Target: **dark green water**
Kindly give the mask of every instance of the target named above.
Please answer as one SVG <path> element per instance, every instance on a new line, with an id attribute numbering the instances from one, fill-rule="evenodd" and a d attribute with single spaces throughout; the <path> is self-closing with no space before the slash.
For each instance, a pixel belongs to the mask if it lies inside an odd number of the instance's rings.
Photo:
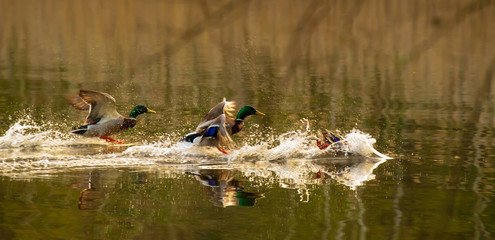
<path id="1" fill-rule="evenodd" d="M 460 0 L 446 3 L 441 1 L 239 1 L 18 1 L 0 0 L 0 239 L 493 239 L 495 227 L 494 111 L 495 31 L 491 23 L 495 21 L 495 2 Z M 64 97 L 77 94 L 80 88 L 107 92 L 117 99 L 117 110 L 126 116 L 133 106 L 143 103 L 159 113 L 140 116 L 137 127 L 114 136 L 126 140 L 127 145 L 108 144 L 98 139 L 84 139 L 69 133 L 72 126 L 81 125 L 87 113 L 74 110 L 67 103 Z M 267 115 L 248 117 L 244 131 L 233 137 L 239 147 L 227 156 L 215 150 L 190 148 L 177 143 L 180 137 L 194 129 L 203 115 L 224 97 L 237 102 L 238 107 L 252 105 Z M 394 159 L 323 154 L 314 143 L 319 128 L 339 130 L 344 134 L 357 130 L 375 139 L 374 148 Z"/>

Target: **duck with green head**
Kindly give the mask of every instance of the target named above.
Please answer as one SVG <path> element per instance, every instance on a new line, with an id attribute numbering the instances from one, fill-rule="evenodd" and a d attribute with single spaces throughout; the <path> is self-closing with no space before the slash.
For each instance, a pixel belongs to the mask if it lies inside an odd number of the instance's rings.
<path id="1" fill-rule="evenodd" d="M 229 154 L 224 148 L 229 149 L 233 148 L 234 143 L 230 136 L 241 131 L 244 126 L 244 121 L 247 116 L 254 115 L 266 115 L 251 106 L 245 106 L 240 110 L 235 118 L 233 113 L 235 106 L 235 102 L 227 102 L 224 97 L 223 101 L 215 106 L 203 117 L 195 131 L 186 135 L 182 140 L 188 142 L 195 143 L 201 146 L 216 146 L 222 153 Z"/>
<path id="2" fill-rule="evenodd" d="M 156 112 L 140 104 L 132 109 L 128 118 L 121 115 L 117 112 L 115 99 L 107 93 L 81 89 L 78 96 L 67 97 L 69 104 L 80 110 L 90 111 L 83 126 L 73 128 L 72 133 L 90 137 L 99 137 L 110 142 L 122 143 L 124 140 L 118 141 L 108 136 L 133 127 L 136 125 L 136 119 L 138 115 L 146 113 L 154 113 Z"/>

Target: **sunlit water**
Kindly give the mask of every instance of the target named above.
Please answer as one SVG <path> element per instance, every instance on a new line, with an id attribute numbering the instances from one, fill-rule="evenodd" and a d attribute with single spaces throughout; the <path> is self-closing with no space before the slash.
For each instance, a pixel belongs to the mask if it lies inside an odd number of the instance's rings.
<path id="1" fill-rule="evenodd" d="M 222 168 L 226 167 L 235 169 L 247 174 L 255 174 L 255 176 L 289 180 L 304 186 L 305 182 L 314 179 L 314 173 L 327 175 L 354 189 L 365 181 L 373 178 L 372 170 L 389 157 L 379 152 L 372 147 L 376 140 L 369 135 L 354 129 L 343 138 L 339 146 L 333 145 L 321 151 L 315 144 L 316 137 L 311 135 L 309 121 L 301 120 L 307 124 L 305 128 L 281 134 L 277 136 L 266 136 L 267 140 L 250 145 L 249 141 L 225 155 L 214 148 L 196 146 L 191 143 L 179 141 L 170 136 L 161 136 L 156 141 L 149 143 L 140 142 L 119 144 L 109 143 L 97 138 L 87 138 L 51 129 L 53 125 L 49 122 L 38 126 L 28 115 L 23 118 L 16 121 L 0 138 L 0 150 L 2 154 L 0 166 L 0 173 L 8 176 L 25 178 L 30 175 L 45 174 L 61 170 L 94 167 L 110 167 L 160 165 L 167 164 L 212 165 Z M 359 164 L 353 164 L 344 169 L 329 172 L 314 164 L 315 159 L 323 159 L 331 157 L 349 158 L 359 160 Z M 286 162 L 297 163 L 289 166 Z"/>
<path id="2" fill-rule="evenodd" d="M 0 1 L 0 239 L 493 239 L 495 232 L 495 147 L 494 75 L 495 63 L 494 1 L 456 0 L 447 4 L 442 1 L 149 1 Z M 124 140 L 125 144 L 112 144 L 96 138 L 86 138 L 70 134 L 71 127 L 82 125 L 87 113 L 75 110 L 67 104 L 66 97 L 77 93 L 81 88 L 109 92 L 117 101 L 117 110 L 125 116 L 137 104 L 149 106 L 158 113 L 141 115 L 135 128 L 112 136 Z M 207 111 L 225 97 L 239 106 L 251 105 L 267 115 L 247 117 L 243 131 L 233 136 L 236 146 L 227 156 L 214 148 L 200 148 L 177 140 L 193 130 Z M 345 140 L 323 151 L 315 145 L 318 129 L 338 130 Z"/>
<path id="3" fill-rule="evenodd" d="M 333 146 L 321 151 L 315 144 L 315 137 L 307 120 L 301 120 L 301 128 L 278 135 L 267 135 L 263 141 L 256 137 L 258 130 L 254 129 L 252 135 L 247 137 L 243 143 L 227 155 L 221 153 L 215 148 L 198 147 L 191 144 L 177 141 L 177 133 L 158 137 L 157 141 L 119 144 L 108 143 L 98 138 L 86 138 L 59 131 L 49 122 L 37 123 L 28 116 L 24 116 L 14 122 L 0 138 L 0 150 L 2 154 L 0 161 L 0 174 L 16 181 L 52 182 L 70 172 L 68 182 L 77 181 L 77 185 L 69 187 L 81 193 L 70 201 L 73 209 L 99 211 L 105 208 L 109 184 L 115 184 L 115 180 L 99 180 L 108 174 L 118 178 L 128 174 L 141 176 L 159 174 L 157 180 L 162 178 L 180 181 L 194 179 L 207 190 L 208 205 L 216 207 L 241 206 L 255 206 L 257 202 L 271 197 L 264 189 L 271 189 L 275 183 L 279 188 L 295 191 L 294 201 L 304 203 L 312 201 L 315 186 L 326 184 L 334 184 L 346 186 L 352 191 L 366 182 L 375 178 L 374 169 L 390 158 L 376 151 L 371 145 L 376 141 L 371 136 L 354 129 L 344 136 L 342 147 Z M 184 199 L 176 203 L 189 205 L 189 200 Z M 140 184 L 150 184 L 150 180 L 137 180 Z M 38 221 L 37 216 L 29 221 Z"/>

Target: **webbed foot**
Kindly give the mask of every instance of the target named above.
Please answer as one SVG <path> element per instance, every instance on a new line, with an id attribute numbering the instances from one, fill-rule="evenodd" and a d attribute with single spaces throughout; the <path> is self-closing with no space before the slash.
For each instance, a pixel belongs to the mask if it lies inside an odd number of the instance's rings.
<path id="1" fill-rule="evenodd" d="M 316 140 L 316 143 L 320 150 L 322 150 L 326 148 L 331 144 L 327 143 L 323 144 L 318 140 Z"/>
<path id="2" fill-rule="evenodd" d="M 225 149 L 221 147 L 217 147 L 217 149 L 221 152 L 225 154 L 229 154 Z"/>
<path id="3" fill-rule="evenodd" d="M 107 142 L 118 143 L 116 144 L 121 144 L 125 142 L 125 140 L 117 140 L 107 136 L 101 136 L 98 138 L 106 140 Z"/>

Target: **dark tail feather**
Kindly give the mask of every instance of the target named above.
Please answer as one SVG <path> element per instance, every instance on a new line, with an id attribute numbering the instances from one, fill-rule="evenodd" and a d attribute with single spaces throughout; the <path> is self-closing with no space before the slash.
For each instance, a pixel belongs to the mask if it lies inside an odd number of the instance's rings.
<path id="1" fill-rule="evenodd" d="M 73 127 L 71 133 L 82 135 L 86 133 L 88 129 L 88 125 L 84 125 L 84 126 L 77 127 Z"/>
<path id="2" fill-rule="evenodd" d="M 190 133 L 183 137 L 181 141 L 184 141 L 193 143 L 195 138 L 200 137 L 202 137 L 213 138 L 217 136 L 218 130 L 218 125 L 211 125 L 206 131 L 200 132 L 194 132 Z"/>
<path id="3" fill-rule="evenodd" d="M 202 136 L 203 133 L 202 132 L 196 133 L 198 132 L 192 132 L 194 133 L 190 133 L 185 136 L 182 140 L 183 141 L 189 142 L 193 143 L 195 138 Z"/>

